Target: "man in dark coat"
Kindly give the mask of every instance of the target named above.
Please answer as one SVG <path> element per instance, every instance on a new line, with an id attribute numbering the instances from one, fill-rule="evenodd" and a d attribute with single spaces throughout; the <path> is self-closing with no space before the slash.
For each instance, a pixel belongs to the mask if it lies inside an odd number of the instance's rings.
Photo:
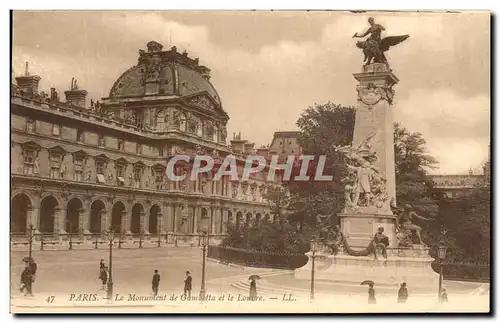
<path id="1" fill-rule="evenodd" d="M 23 292 L 25 288 L 26 290 L 25 296 L 29 295 L 32 296 L 32 279 L 33 279 L 31 271 L 30 266 L 31 265 L 27 264 L 21 275 L 21 292 Z"/>
<path id="2" fill-rule="evenodd" d="M 107 266 L 105 266 L 100 270 L 100 274 L 99 278 L 102 282 L 102 289 L 104 290 L 106 289 L 106 285 L 108 277 Z"/>
<path id="3" fill-rule="evenodd" d="M 403 282 L 398 292 L 398 303 L 406 303 L 408 296 L 408 292 L 405 281 Z"/>
<path id="4" fill-rule="evenodd" d="M 186 295 L 189 297 L 191 296 L 192 284 L 192 278 L 189 271 L 186 271 L 186 277 L 184 281 L 184 295 Z"/>
<path id="5" fill-rule="evenodd" d="M 160 275 L 158 274 L 158 270 L 154 270 L 154 274 L 152 280 L 152 289 L 155 297 L 157 295 L 159 286 L 160 279 Z"/>

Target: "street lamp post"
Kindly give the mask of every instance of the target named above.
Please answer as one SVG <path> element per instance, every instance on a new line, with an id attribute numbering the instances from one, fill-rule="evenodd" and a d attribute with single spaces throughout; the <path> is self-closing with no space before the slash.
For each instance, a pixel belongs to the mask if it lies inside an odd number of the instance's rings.
<path id="1" fill-rule="evenodd" d="M 438 248 L 439 267 L 440 267 L 439 279 L 438 296 L 438 302 L 441 303 L 442 286 L 443 278 L 443 262 L 446 256 L 446 253 L 447 249 L 445 245 L 443 240 L 442 240 Z"/>
<path id="2" fill-rule="evenodd" d="M 157 246 L 160 247 L 161 247 L 161 223 L 162 222 L 158 221 L 157 230 L 158 237 Z"/>
<path id="3" fill-rule="evenodd" d="M 109 274 L 107 286 L 107 294 L 108 300 L 112 301 L 113 290 L 112 269 L 112 254 L 114 235 L 114 231 L 110 228 L 111 229 L 107 232 L 107 236 L 109 243 Z"/>
<path id="4" fill-rule="evenodd" d="M 320 240 L 319 242 L 314 236 L 310 243 L 310 250 L 312 254 L 311 257 L 312 261 L 311 266 L 312 264 L 311 275 L 311 281 L 310 296 L 310 300 L 314 300 L 314 291 L 315 265 L 315 261 L 316 253 L 318 249 Z"/>
<path id="5" fill-rule="evenodd" d="M 34 228 L 32 224 L 30 224 L 28 229 L 29 237 L 29 241 L 28 239 L 29 245 L 29 255 L 28 253 L 29 261 L 28 259 L 30 267 L 31 266 L 32 258 L 32 245 L 34 236 L 33 231 L 34 233 Z"/>
<path id="6" fill-rule="evenodd" d="M 203 302 L 205 295 L 206 291 L 205 290 L 205 264 L 206 248 L 209 242 L 209 238 L 208 233 L 207 231 L 202 231 L 202 237 L 201 241 L 202 245 L 202 253 L 203 251 L 202 260 L 202 277 L 200 293 L 200 298 Z"/>

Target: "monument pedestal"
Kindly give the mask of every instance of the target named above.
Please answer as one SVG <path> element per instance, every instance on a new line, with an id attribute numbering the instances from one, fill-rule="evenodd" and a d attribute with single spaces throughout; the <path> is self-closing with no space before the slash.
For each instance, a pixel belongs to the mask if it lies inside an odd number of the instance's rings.
<path id="1" fill-rule="evenodd" d="M 366 248 L 371 242 L 379 227 L 384 227 L 384 234 L 388 236 L 390 242 L 392 247 L 395 247 L 396 239 L 395 216 L 391 214 L 367 213 L 363 212 L 357 213 L 345 212 L 338 215 L 341 220 L 341 229 L 350 247 Z"/>
<path id="2" fill-rule="evenodd" d="M 387 248 L 388 260 L 380 256 L 376 260 L 373 255 L 356 257 L 341 253 L 335 256 L 322 252 L 316 254 L 315 259 L 315 281 L 320 284 L 323 281 L 350 283 L 354 285 L 358 285 L 365 280 L 373 280 L 376 286 L 389 286 L 394 287 L 405 281 L 409 287 L 414 286 L 424 289 L 434 290 L 438 287 L 439 274 L 433 271 L 430 264 L 435 260 L 428 255 L 428 248 L 423 246 L 416 245 L 410 248 Z M 309 260 L 306 265 L 295 270 L 294 275 L 295 279 L 311 279 L 311 253 L 308 253 Z"/>

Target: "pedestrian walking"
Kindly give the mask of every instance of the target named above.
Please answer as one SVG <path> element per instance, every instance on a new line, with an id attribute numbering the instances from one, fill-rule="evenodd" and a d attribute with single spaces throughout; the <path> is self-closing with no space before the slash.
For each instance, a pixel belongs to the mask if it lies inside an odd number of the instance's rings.
<path id="1" fill-rule="evenodd" d="M 406 303 L 406 302 L 408 298 L 408 292 L 405 281 L 403 282 L 400 287 L 399 291 L 398 292 L 398 303 Z"/>
<path id="2" fill-rule="evenodd" d="M 26 291 L 25 296 L 29 295 L 32 296 L 32 277 L 31 270 L 29 264 L 27 264 L 23 271 L 21 275 L 21 286 L 20 290 L 22 293 L 25 289 Z"/>
<path id="3" fill-rule="evenodd" d="M 256 280 L 254 279 L 252 279 L 250 283 L 250 286 L 249 295 L 252 299 L 252 297 L 257 297 Z"/>
<path id="4" fill-rule="evenodd" d="M 186 277 L 184 281 L 184 295 L 190 297 L 191 297 L 192 283 L 192 278 L 189 271 L 186 271 Z"/>
<path id="5" fill-rule="evenodd" d="M 107 266 L 105 266 L 100 270 L 100 274 L 99 279 L 101 280 L 102 284 L 102 289 L 105 290 L 106 288 L 107 281 L 108 279 L 108 275 Z"/>
<path id="6" fill-rule="evenodd" d="M 368 303 L 371 304 L 376 304 L 376 302 L 374 286 L 373 284 L 369 284 L 368 295 Z"/>
<path id="7" fill-rule="evenodd" d="M 160 275 L 158 274 L 158 270 L 154 270 L 154 272 L 152 280 L 152 289 L 155 297 L 157 295 L 159 286 L 160 279 Z"/>
<path id="8" fill-rule="evenodd" d="M 443 288 L 440 296 L 440 302 L 442 303 L 446 303 L 448 302 L 448 298 L 447 294 L 446 289 Z"/>
<path id="9" fill-rule="evenodd" d="M 31 258 L 31 262 L 29 263 L 29 267 L 32 278 L 32 283 L 36 282 L 35 281 L 36 274 L 37 270 L 37 265 L 33 258 L 32 260 Z"/>
<path id="10" fill-rule="evenodd" d="M 106 266 L 104 260 L 104 258 L 101 258 L 100 263 L 100 270 L 101 270 Z"/>

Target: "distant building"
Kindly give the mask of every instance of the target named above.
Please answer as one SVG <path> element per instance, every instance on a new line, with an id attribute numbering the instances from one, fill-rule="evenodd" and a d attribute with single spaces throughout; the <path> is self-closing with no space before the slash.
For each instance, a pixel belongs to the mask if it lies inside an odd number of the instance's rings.
<path id="1" fill-rule="evenodd" d="M 436 187 L 445 193 L 448 198 L 458 198 L 470 195 L 474 189 L 489 186 L 491 181 L 490 174 L 490 161 L 491 157 L 489 153 L 487 162 L 484 164 L 483 169 L 484 174 L 480 175 L 473 174 L 472 169 L 468 175 L 432 175 L 431 177 Z"/>
<path id="2" fill-rule="evenodd" d="M 283 131 L 281 132 L 275 132 L 271 143 L 269 147 L 269 151 L 271 155 L 277 154 L 281 156 L 294 155 L 300 154 L 301 149 L 298 142 L 298 139 L 300 135 L 300 131 Z"/>

